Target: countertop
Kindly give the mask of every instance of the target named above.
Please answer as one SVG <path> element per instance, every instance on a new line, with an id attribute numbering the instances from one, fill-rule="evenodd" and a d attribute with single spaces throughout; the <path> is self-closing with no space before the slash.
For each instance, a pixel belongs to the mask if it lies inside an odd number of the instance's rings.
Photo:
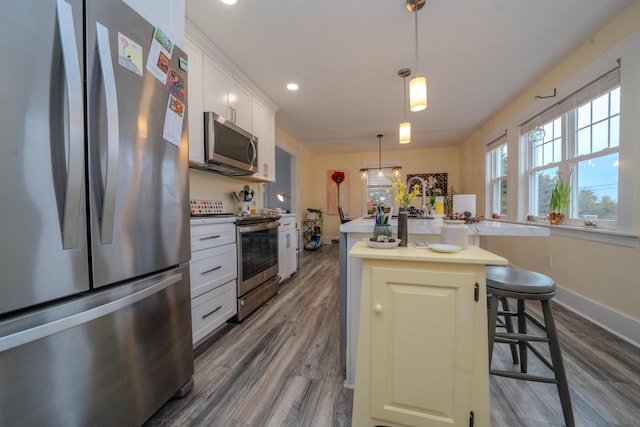
<path id="1" fill-rule="evenodd" d="M 212 216 L 214 217 L 190 217 L 190 224 L 193 225 L 218 224 L 225 223 L 235 223 L 238 218 L 234 216 L 224 217 L 218 217 Z"/>
<path id="2" fill-rule="evenodd" d="M 530 225 L 488 220 L 485 220 L 481 222 L 472 224 L 467 224 L 468 231 L 470 236 L 548 236 L 550 233 L 549 228 Z M 408 218 L 408 234 L 440 234 L 443 223 L 441 219 L 432 219 Z M 361 217 L 340 225 L 340 233 L 373 233 L 374 219 Z M 391 223 L 392 230 L 397 234 L 397 218 L 392 218 Z"/>
<path id="3" fill-rule="evenodd" d="M 348 253 L 350 257 L 369 259 L 408 261 L 429 262 L 435 262 L 459 264 L 508 265 L 508 260 L 478 247 L 470 245 L 467 249 L 458 251 L 453 253 L 440 253 L 427 248 L 417 249 L 409 245 L 406 247 L 398 247 L 390 249 L 382 249 L 370 248 L 365 241 L 358 241 Z"/>

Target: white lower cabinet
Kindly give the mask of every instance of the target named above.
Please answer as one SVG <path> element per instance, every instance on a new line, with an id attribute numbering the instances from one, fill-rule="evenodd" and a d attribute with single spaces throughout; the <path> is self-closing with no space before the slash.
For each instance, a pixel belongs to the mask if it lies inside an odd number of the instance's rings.
<path id="1" fill-rule="evenodd" d="M 226 322 L 237 314 L 237 256 L 235 219 L 193 219 L 191 223 L 191 254 L 190 269 L 192 324 L 193 344 L 195 346 Z"/>
<path id="2" fill-rule="evenodd" d="M 236 285 L 236 281 L 234 280 L 192 299 L 192 323 L 193 339 L 194 345 L 198 343 L 236 314 L 237 310 Z"/>
<path id="3" fill-rule="evenodd" d="M 297 271 L 297 235 L 295 214 L 283 215 L 280 219 L 278 248 L 278 263 L 280 280 L 281 282 L 287 279 Z"/>

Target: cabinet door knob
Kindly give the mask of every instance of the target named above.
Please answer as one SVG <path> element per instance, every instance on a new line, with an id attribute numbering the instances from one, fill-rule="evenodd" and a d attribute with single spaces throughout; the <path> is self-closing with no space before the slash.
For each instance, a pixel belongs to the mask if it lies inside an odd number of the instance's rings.
<path id="1" fill-rule="evenodd" d="M 377 313 L 381 313 L 382 311 L 382 305 L 380 304 L 376 304 L 374 307 L 374 311 Z"/>

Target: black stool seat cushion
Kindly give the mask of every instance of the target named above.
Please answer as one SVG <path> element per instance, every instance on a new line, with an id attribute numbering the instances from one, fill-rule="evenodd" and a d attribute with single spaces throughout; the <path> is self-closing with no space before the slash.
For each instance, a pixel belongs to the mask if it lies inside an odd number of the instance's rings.
<path id="1" fill-rule="evenodd" d="M 491 288 L 504 291 L 531 294 L 540 294 L 555 293 L 556 289 L 556 285 L 554 280 L 547 276 L 536 272 L 511 267 L 493 266 L 486 266 L 486 280 L 487 288 Z"/>

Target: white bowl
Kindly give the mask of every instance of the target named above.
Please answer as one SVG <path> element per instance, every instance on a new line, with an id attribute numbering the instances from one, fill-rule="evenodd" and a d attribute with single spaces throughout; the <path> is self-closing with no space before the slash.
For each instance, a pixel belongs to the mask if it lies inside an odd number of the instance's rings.
<path id="1" fill-rule="evenodd" d="M 395 241 L 391 242 L 387 242 L 375 241 L 367 240 L 367 242 L 368 246 L 372 248 L 383 249 L 387 249 L 394 248 L 398 246 L 400 242 L 400 239 L 395 239 Z"/>

